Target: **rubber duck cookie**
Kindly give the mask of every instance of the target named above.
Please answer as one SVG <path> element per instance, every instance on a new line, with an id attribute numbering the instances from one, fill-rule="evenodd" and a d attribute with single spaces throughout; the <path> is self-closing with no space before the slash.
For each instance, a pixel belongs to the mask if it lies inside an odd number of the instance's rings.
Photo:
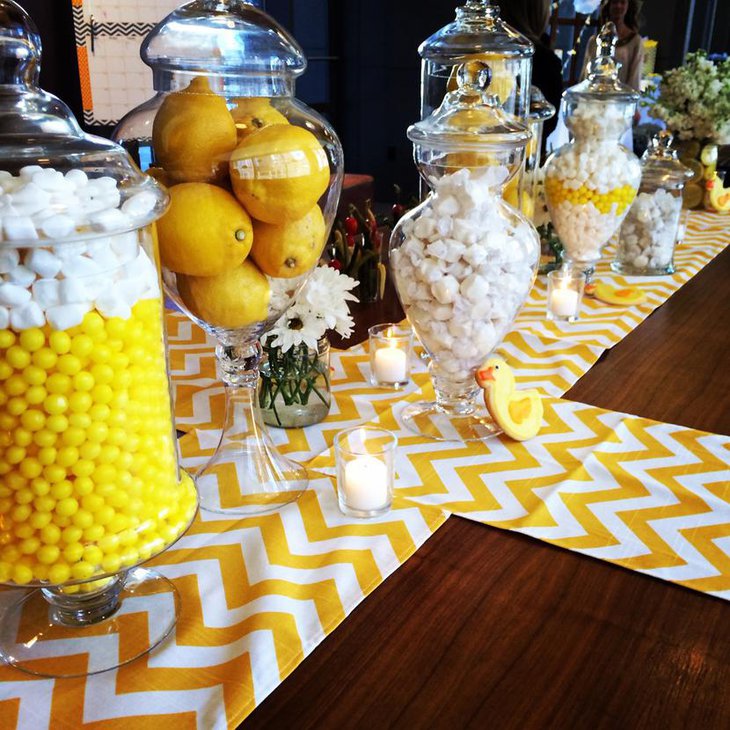
<path id="1" fill-rule="evenodd" d="M 485 391 L 484 396 L 485 404 L 491 416 L 504 433 L 515 440 L 523 441 L 536 436 L 542 426 L 543 407 L 539 392 L 534 389 L 519 391 L 515 389 L 515 379 L 512 369 L 501 358 L 491 357 L 475 373 L 476 382 Z"/>

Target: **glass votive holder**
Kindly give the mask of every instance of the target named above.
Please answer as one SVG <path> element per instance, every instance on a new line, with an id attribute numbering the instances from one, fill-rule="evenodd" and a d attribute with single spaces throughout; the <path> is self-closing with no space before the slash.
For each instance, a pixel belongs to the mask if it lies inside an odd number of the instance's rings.
<path id="1" fill-rule="evenodd" d="M 547 320 L 563 322 L 573 322 L 578 320 L 580 307 L 586 283 L 586 275 L 582 270 L 571 268 L 566 269 L 565 267 L 548 272 L 547 277 Z"/>
<path id="2" fill-rule="evenodd" d="M 413 340 L 412 328 L 390 323 L 384 323 L 369 328 L 370 374 L 370 383 L 376 387 L 398 389 L 406 386 L 410 378 L 410 364 Z"/>
<path id="3" fill-rule="evenodd" d="M 397 443 L 397 437 L 389 431 L 373 427 L 363 426 L 352 428 L 339 432 L 335 438 L 336 475 L 338 502 L 341 511 L 346 515 L 358 518 L 367 518 L 381 516 L 391 509 L 393 491 L 395 450 Z"/>

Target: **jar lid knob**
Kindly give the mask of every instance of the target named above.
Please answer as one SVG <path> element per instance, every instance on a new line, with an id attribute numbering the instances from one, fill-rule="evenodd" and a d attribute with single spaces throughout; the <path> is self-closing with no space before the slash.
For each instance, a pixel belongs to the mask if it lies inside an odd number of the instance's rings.
<path id="1" fill-rule="evenodd" d="M 618 38 L 614 22 L 609 21 L 602 26 L 596 38 L 596 51 L 595 56 L 589 64 L 588 77 L 591 81 L 595 80 L 606 79 L 614 80 L 618 78 L 619 64 L 615 58 L 615 51 Z"/>
<path id="2" fill-rule="evenodd" d="M 38 86 L 41 54 L 41 40 L 36 25 L 26 11 L 13 0 L 0 0 L 0 18 L 2 22 L 0 29 L 0 85 Z"/>

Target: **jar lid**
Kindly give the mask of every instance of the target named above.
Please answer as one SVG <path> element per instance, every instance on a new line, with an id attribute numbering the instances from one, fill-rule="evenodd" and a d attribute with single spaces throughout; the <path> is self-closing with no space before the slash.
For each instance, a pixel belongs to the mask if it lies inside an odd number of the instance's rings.
<path id="1" fill-rule="evenodd" d="M 499 18 L 499 7 L 491 5 L 489 0 L 467 0 L 466 4 L 456 8 L 456 20 L 445 26 L 425 40 L 419 48 L 419 54 L 423 59 L 444 65 L 451 65 L 464 58 L 478 54 L 486 54 L 506 58 L 528 58 L 534 55 L 534 46 L 529 40 Z"/>
<path id="2" fill-rule="evenodd" d="M 582 99 L 596 101 L 611 101 L 629 103 L 634 103 L 638 101 L 639 95 L 634 89 L 619 80 L 618 75 L 620 64 L 615 57 L 615 51 L 618 37 L 614 23 L 609 21 L 602 26 L 596 37 L 596 50 L 594 58 L 589 62 L 587 79 L 563 92 L 566 99 Z"/>
<path id="3" fill-rule="evenodd" d="M 642 179 L 651 178 L 653 182 L 671 184 L 683 183 L 695 173 L 678 159 L 677 151 L 672 147 L 673 141 L 673 134 L 667 130 L 662 130 L 652 136 L 648 146 L 641 159 L 642 171 Z"/>
<path id="4" fill-rule="evenodd" d="M 544 122 L 554 116 L 556 111 L 555 107 L 549 103 L 541 91 L 537 86 L 531 85 L 530 106 L 528 118 L 530 122 Z"/>
<path id="5" fill-rule="evenodd" d="M 0 216 L 2 220 L 3 238 L 15 247 L 42 245 L 44 235 L 55 240 L 76 240 L 138 229 L 161 216 L 167 204 L 167 194 L 147 175 L 142 174 L 124 149 L 108 140 L 84 133 L 67 105 L 39 87 L 41 44 L 37 28 L 25 10 L 12 0 L 0 0 L 3 23 L 0 29 L 0 184 Z M 52 216 L 56 218 L 55 228 L 42 222 Z M 125 207 L 125 203 L 135 195 L 135 202 Z"/>
<path id="6" fill-rule="evenodd" d="M 410 126 L 407 131 L 407 136 L 413 143 L 422 147 L 447 151 L 464 150 L 507 150 L 525 147 L 531 135 L 526 126 L 500 108 L 498 97 L 489 93 L 491 74 L 489 66 L 481 61 L 470 61 L 460 66 L 457 73 L 457 89 L 446 94 L 440 107 L 425 119 Z"/>
<path id="7" fill-rule="evenodd" d="M 157 91 L 166 91 L 187 86 L 192 77 L 201 76 L 216 77 L 227 92 L 248 96 L 272 96 L 290 94 L 293 79 L 306 71 L 306 60 L 302 50 L 295 40 L 273 18 L 247 0 L 194 0 L 179 7 L 162 20 L 147 36 L 141 46 L 141 59 L 153 69 L 154 87 Z"/>

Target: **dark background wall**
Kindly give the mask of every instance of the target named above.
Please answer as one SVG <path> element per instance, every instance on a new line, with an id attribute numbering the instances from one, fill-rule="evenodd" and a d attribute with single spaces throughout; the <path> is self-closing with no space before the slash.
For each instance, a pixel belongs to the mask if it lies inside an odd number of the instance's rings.
<path id="1" fill-rule="evenodd" d="M 419 115 L 419 68 L 418 45 L 429 35 L 453 19 L 456 0 L 261 0 L 260 4 L 297 38 L 309 58 L 309 69 L 297 85 L 297 96 L 326 115 L 332 122 L 344 143 L 347 171 L 368 173 L 376 177 L 376 199 L 390 201 L 394 182 L 413 192 L 417 181 L 405 130 Z M 657 71 L 680 65 L 685 51 L 704 47 L 714 52 L 730 51 L 730 0 L 648 0 L 644 1 L 642 34 L 658 41 Z M 81 118 L 81 103 L 69 0 L 19 0 L 38 24 L 44 46 L 41 86 L 64 99 Z"/>

